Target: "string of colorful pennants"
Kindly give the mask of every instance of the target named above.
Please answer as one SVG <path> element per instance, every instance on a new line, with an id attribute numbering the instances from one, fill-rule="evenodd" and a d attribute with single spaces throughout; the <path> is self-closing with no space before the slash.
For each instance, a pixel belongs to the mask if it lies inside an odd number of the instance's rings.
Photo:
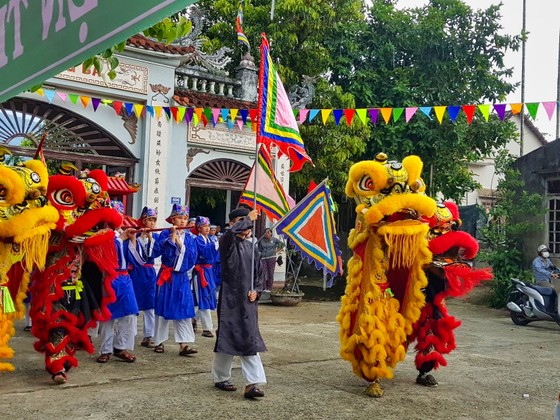
<path id="1" fill-rule="evenodd" d="M 337 126 L 343 121 L 350 126 L 356 117 L 364 125 L 368 123 L 368 118 L 374 125 L 383 121 L 387 124 L 404 120 L 406 124 L 416 115 L 423 115 L 431 120 L 435 117 L 441 125 L 446 115 L 454 123 L 462 111 L 469 125 L 478 111 L 485 121 L 489 121 L 490 113 L 495 112 L 503 122 L 507 112 L 514 115 L 522 113 L 524 107 L 533 120 L 537 119 L 537 114 L 540 108 L 544 109 L 549 120 L 551 120 L 560 103 L 556 101 L 545 101 L 543 102 L 487 104 L 452 105 L 413 107 L 392 107 L 349 109 L 293 109 L 294 114 L 299 124 L 310 123 L 321 120 L 324 126 L 332 115 Z M 225 123 L 231 130 L 236 124 L 241 130 L 244 124 L 256 128 L 257 109 L 215 108 L 202 108 L 179 106 L 159 106 L 117 101 L 63 92 L 53 89 L 41 88 L 34 93 L 46 97 L 50 104 L 58 97 L 64 102 L 69 101 L 76 105 L 80 103 L 85 109 L 91 104 L 95 113 L 100 105 L 107 106 L 111 104 L 118 116 L 124 108 L 129 116 L 133 113 L 139 118 L 145 118 L 147 114 L 158 119 L 164 114 L 168 120 L 172 119 L 177 123 L 184 121 L 189 124 L 197 125 L 201 122 L 206 126 L 209 122 L 214 126 L 219 123 Z"/>

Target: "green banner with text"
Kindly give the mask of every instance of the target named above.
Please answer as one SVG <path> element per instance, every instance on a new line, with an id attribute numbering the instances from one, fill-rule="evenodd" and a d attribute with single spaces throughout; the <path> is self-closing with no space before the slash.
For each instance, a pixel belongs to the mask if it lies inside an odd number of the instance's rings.
<path id="1" fill-rule="evenodd" d="M 88 58 L 122 41 L 195 2 L 195 0 L 12 0 L 0 0 L 0 103 L 57 74 L 84 61 Z"/>

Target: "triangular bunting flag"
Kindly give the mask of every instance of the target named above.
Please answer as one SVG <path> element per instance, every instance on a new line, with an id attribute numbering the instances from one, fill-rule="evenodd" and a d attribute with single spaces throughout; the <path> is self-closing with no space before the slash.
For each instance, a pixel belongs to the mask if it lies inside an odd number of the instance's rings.
<path id="1" fill-rule="evenodd" d="M 467 124 L 471 124 L 471 123 L 473 119 L 476 108 L 476 106 L 474 105 L 464 105 L 463 104 L 462 109 L 466 116 L 467 122 Z"/>
<path id="2" fill-rule="evenodd" d="M 256 109 L 250 109 L 249 112 L 250 119 L 252 124 L 256 124 L 257 114 L 258 110 Z"/>
<path id="3" fill-rule="evenodd" d="M 195 114 L 193 114 L 192 123 L 195 127 L 197 126 L 200 120 L 199 121 L 199 117 Z"/>
<path id="4" fill-rule="evenodd" d="M 479 103 L 478 108 L 482 114 L 486 122 L 487 120 L 488 122 L 490 111 L 490 105 L 488 104 L 480 104 Z"/>
<path id="5" fill-rule="evenodd" d="M 550 101 L 548 102 L 542 102 L 543 107 L 544 107 L 549 119 L 550 120 L 551 120 L 555 110 L 557 109 L 558 103 L 555 101 Z"/>
<path id="6" fill-rule="evenodd" d="M 371 120 L 374 125 L 376 126 L 379 113 L 379 109 L 375 108 L 371 109 L 369 109 L 368 112 Z"/>
<path id="7" fill-rule="evenodd" d="M 134 104 L 132 103 L 124 103 L 124 106 L 127 112 L 127 115 L 132 115 L 133 110 L 134 106 Z"/>
<path id="8" fill-rule="evenodd" d="M 209 120 L 212 121 L 212 125 L 215 127 L 218 122 L 220 118 L 220 115 L 222 111 L 220 108 L 213 108 L 211 109 L 212 113 L 210 118 L 206 112 L 205 113 Z"/>
<path id="9" fill-rule="evenodd" d="M 217 108 L 212 108 L 211 110 L 212 112 L 211 117 L 212 115 L 211 120 L 214 127 L 219 121 L 219 118 L 221 113 L 221 109 Z M 225 123 L 225 120 L 224 121 Z"/>
<path id="10" fill-rule="evenodd" d="M 535 103 L 526 103 L 525 105 L 529 113 L 533 120 L 535 120 L 537 115 L 538 109 L 540 104 L 537 102 Z"/>
<path id="11" fill-rule="evenodd" d="M 202 120 L 205 126 L 208 122 L 212 121 L 212 122 L 215 126 L 215 124 L 213 121 L 213 113 L 211 108 L 204 108 L 203 111 L 203 115 L 205 116 L 205 120 L 204 117 Z M 218 110 L 218 116 L 219 114 L 219 108 Z"/>
<path id="12" fill-rule="evenodd" d="M 177 112 L 176 119 L 177 123 L 179 123 L 183 121 L 185 113 L 186 113 L 186 107 L 185 107 L 182 106 L 177 108 Z"/>
<path id="13" fill-rule="evenodd" d="M 493 107 L 501 121 L 503 121 L 505 117 L 506 104 L 494 104 Z"/>
<path id="14" fill-rule="evenodd" d="M 404 110 L 404 108 L 400 107 L 396 108 L 393 108 L 393 121 L 396 122 L 398 121 L 402 114 Z"/>
<path id="15" fill-rule="evenodd" d="M 69 94 L 68 96 L 73 104 L 76 104 L 79 96 L 76 94 Z"/>
<path id="16" fill-rule="evenodd" d="M 442 123 L 444 114 L 447 107 L 445 106 L 434 106 L 433 108 L 437 119 L 441 126 Z"/>
<path id="17" fill-rule="evenodd" d="M 345 109 L 344 112 L 346 120 L 348 126 L 351 126 L 353 118 L 355 114 L 356 109 Z"/>
<path id="18" fill-rule="evenodd" d="M 383 118 L 386 124 L 388 124 L 390 120 L 392 112 L 392 108 L 384 107 L 386 108 L 380 108 L 380 111 Z"/>
<path id="19" fill-rule="evenodd" d="M 197 117 L 197 121 L 202 121 L 202 117 L 203 109 L 201 108 L 195 108 L 194 110 L 195 114 Z"/>
<path id="20" fill-rule="evenodd" d="M 66 100 L 68 95 L 64 92 L 60 92 L 58 91 L 56 92 L 57 94 L 62 100 L 64 103 Z"/>
<path id="21" fill-rule="evenodd" d="M 424 114 L 431 120 L 432 120 L 431 113 L 432 107 L 419 107 L 420 111 Z"/>
<path id="22" fill-rule="evenodd" d="M 232 130 L 234 126 L 234 122 L 230 119 L 225 120 L 227 121 L 228 130 Z"/>
<path id="23" fill-rule="evenodd" d="M 151 117 L 154 117 L 154 107 L 150 105 L 146 105 L 146 109 L 148 113 L 149 113 Z"/>
<path id="24" fill-rule="evenodd" d="M 190 107 L 187 107 L 185 113 L 185 120 L 187 124 L 189 124 L 191 123 L 194 112 L 194 109 Z"/>
<path id="25" fill-rule="evenodd" d="M 221 116 L 223 122 L 225 123 L 227 121 L 229 113 L 229 109 L 225 108 L 222 108 L 220 112 L 220 116 Z"/>
<path id="26" fill-rule="evenodd" d="M 510 103 L 510 108 L 513 115 L 514 115 L 518 114 L 522 112 L 523 104 L 521 103 L 512 103 L 511 105 Z"/>
<path id="27" fill-rule="evenodd" d="M 86 96 L 80 96 L 80 100 L 84 108 L 86 108 L 89 103 L 91 99 L 90 97 Z"/>
<path id="28" fill-rule="evenodd" d="M 461 109 L 461 107 L 459 106 L 448 106 L 447 109 L 448 115 L 451 121 L 454 122 L 455 122 Z"/>
<path id="29" fill-rule="evenodd" d="M 363 125 L 365 125 L 367 124 L 366 119 L 367 113 L 367 109 L 356 109 L 356 113 L 358 116 Z"/>
<path id="30" fill-rule="evenodd" d="M 205 128 L 207 126 L 208 122 L 208 117 L 206 115 L 206 109 L 204 109 L 204 111 L 201 117 L 201 120 Z"/>
<path id="31" fill-rule="evenodd" d="M 170 107 L 165 106 L 163 107 L 162 108 L 168 120 L 171 119 L 171 112 Z"/>
<path id="32" fill-rule="evenodd" d="M 35 92 L 41 96 L 44 96 L 44 92 L 42 88 L 40 88 Z"/>
<path id="33" fill-rule="evenodd" d="M 43 89 L 44 95 L 47 97 L 49 104 L 52 103 L 52 102 L 54 98 L 56 93 L 55 90 L 51 89 Z"/>
<path id="34" fill-rule="evenodd" d="M 333 113 L 335 120 L 335 125 L 338 126 L 340 122 L 340 120 L 344 114 L 344 111 L 341 109 L 335 109 L 334 108 Z"/>
<path id="35" fill-rule="evenodd" d="M 309 112 L 309 122 L 312 122 L 315 117 L 319 114 L 319 110 L 317 109 L 311 109 Z"/>
<path id="36" fill-rule="evenodd" d="M 102 99 L 101 101 L 105 106 L 109 105 L 113 103 L 113 101 L 108 99 Z"/>
<path id="37" fill-rule="evenodd" d="M 120 115 L 123 103 L 119 101 L 114 101 L 113 104 L 113 108 L 115 109 L 115 113 L 118 115 Z"/>
<path id="38" fill-rule="evenodd" d="M 138 118 L 140 119 L 141 118 L 144 107 L 144 105 L 142 104 L 134 104 L 134 111 L 137 117 Z"/>
<path id="39" fill-rule="evenodd" d="M 335 224 L 331 206 L 330 192 L 325 180 L 304 198 L 287 214 L 281 220 L 276 227 L 277 232 L 289 238 L 292 245 L 301 252 L 303 257 L 313 262 L 318 269 L 327 271 L 333 277 L 340 273 L 340 263 Z"/>
<path id="40" fill-rule="evenodd" d="M 101 99 L 99 98 L 94 98 L 93 96 L 92 101 L 92 106 L 94 110 L 95 111 L 96 111 L 101 102 Z"/>
<path id="41" fill-rule="evenodd" d="M 238 112 L 240 112 L 243 124 L 246 124 L 247 120 L 247 115 L 248 117 L 249 111 L 246 109 L 242 109 Z"/>
<path id="42" fill-rule="evenodd" d="M 179 121 L 177 119 L 178 108 L 176 107 L 170 107 L 170 111 L 173 116 L 173 118 L 175 121 Z"/>
<path id="43" fill-rule="evenodd" d="M 304 123 L 309 113 L 309 109 L 302 108 L 304 109 L 300 109 L 299 116 L 299 123 L 302 124 Z"/>
<path id="44" fill-rule="evenodd" d="M 326 125 L 326 123 L 332 111 L 332 109 L 321 109 L 321 115 L 323 124 Z"/>
<path id="45" fill-rule="evenodd" d="M 237 125 L 239 128 L 239 130 L 242 130 L 243 128 L 244 123 L 243 120 L 238 120 L 240 119 L 236 120 Z"/>
<path id="46" fill-rule="evenodd" d="M 231 121 L 235 121 L 239 110 L 237 109 L 231 109 L 229 110 L 230 114 L 229 113 Z M 227 119 L 227 116 L 226 117 Z"/>
<path id="47" fill-rule="evenodd" d="M 415 114 L 418 109 L 418 107 L 407 107 L 405 111 L 405 121 L 408 123 L 410 120 Z"/>
<path id="48" fill-rule="evenodd" d="M 161 116 L 162 108 L 162 106 L 154 106 L 154 110 L 157 118 L 159 120 Z"/>

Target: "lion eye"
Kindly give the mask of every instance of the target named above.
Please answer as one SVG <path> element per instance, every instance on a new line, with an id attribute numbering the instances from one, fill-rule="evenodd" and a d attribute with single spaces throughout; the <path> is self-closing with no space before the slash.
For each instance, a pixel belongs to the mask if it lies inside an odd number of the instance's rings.
<path id="1" fill-rule="evenodd" d="M 358 188 L 361 190 L 366 191 L 370 191 L 375 189 L 375 186 L 373 181 L 370 176 L 366 175 L 364 175 L 360 180 L 358 183 Z"/>
<path id="2" fill-rule="evenodd" d="M 5 200 L 8 194 L 8 190 L 2 185 L 0 185 L 0 198 L 1 200 Z"/>
<path id="3" fill-rule="evenodd" d="M 72 195 L 71 191 L 67 189 L 62 189 L 64 190 L 57 190 L 52 196 L 54 201 L 59 204 L 65 206 L 70 206 L 74 205 L 73 195 Z"/>
<path id="4" fill-rule="evenodd" d="M 40 175 L 38 173 L 34 172 L 33 171 L 30 175 L 30 179 L 31 178 L 33 182 L 38 183 L 41 181 Z"/>

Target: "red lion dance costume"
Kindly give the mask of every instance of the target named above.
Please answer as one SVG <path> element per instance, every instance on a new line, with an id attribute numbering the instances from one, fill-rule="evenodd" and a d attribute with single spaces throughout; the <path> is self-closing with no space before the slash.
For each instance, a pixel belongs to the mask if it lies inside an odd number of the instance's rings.
<path id="1" fill-rule="evenodd" d="M 39 160 L 29 160 L 20 165 L 6 165 L 3 158 L 10 153 L 7 149 L 0 148 L 0 359 L 11 359 L 15 353 L 8 344 L 15 331 L 12 321 L 22 317 L 25 311 L 23 301 L 25 299 L 31 270 L 44 268 L 50 234 L 58 217 L 56 209 L 48 204 L 46 196 L 48 181 L 47 167 Z M 14 366 L 10 363 L 0 361 L 0 371 L 14 371 Z"/>
<path id="2" fill-rule="evenodd" d="M 477 255 L 479 248 L 477 240 L 466 232 L 457 230 L 461 224 L 457 205 L 452 202 L 445 202 L 438 205 L 435 215 L 427 221 L 430 227 L 429 236 L 429 248 L 433 255 L 432 263 L 425 269 L 428 279 L 428 285 L 425 290 L 426 304 L 422 310 L 421 317 L 413 327 L 413 333 L 409 338 L 410 342 L 416 340 L 416 350 L 415 365 L 419 372 L 416 382 L 422 385 L 433 387 L 437 386 L 437 381 L 429 372 L 447 364 L 444 355 L 448 354 L 456 348 L 454 329 L 460 326 L 461 322 L 449 314 L 445 302 L 445 298 L 464 296 L 482 281 L 492 279 L 491 271 L 483 269 L 477 270 L 471 268 L 471 262 Z"/>
<path id="3" fill-rule="evenodd" d="M 33 320 L 32 333 L 38 339 L 34 345 L 36 350 L 45 353 L 46 370 L 51 374 L 55 383 L 63 383 L 67 381 L 66 373 L 71 367 L 79 365 L 74 353 L 79 347 L 92 354 L 94 350 L 87 331 L 98 322 L 110 319 L 110 313 L 106 307 L 116 299 L 111 284 L 116 275 L 117 257 L 114 242 L 114 230 L 122 224 L 122 217 L 117 211 L 109 207 L 107 188 L 107 175 L 101 170 L 93 170 L 81 178 L 65 175 L 51 175 L 47 197 L 60 213 L 56 228 L 51 237 L 45 272 L 36 272 L 31 289 L 31 316 Z"/>

